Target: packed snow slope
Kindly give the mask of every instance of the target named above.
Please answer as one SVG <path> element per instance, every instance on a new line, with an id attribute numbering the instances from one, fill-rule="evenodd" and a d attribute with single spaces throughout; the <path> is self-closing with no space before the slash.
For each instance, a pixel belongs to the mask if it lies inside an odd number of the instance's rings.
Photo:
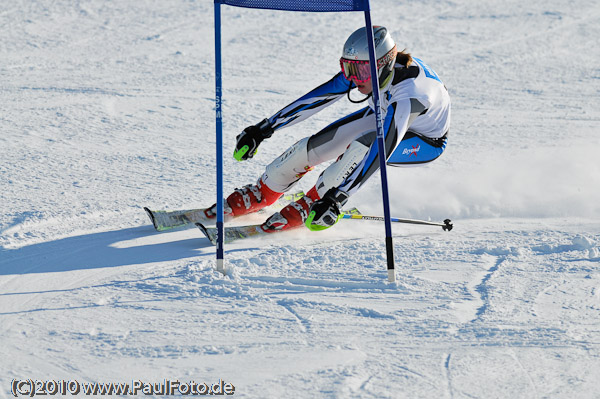
<path id="1" fill-rule="evenodd" d="M 345 221 L 322 233 L 298 232 L 226 246 L 227 276 L 216 272 L 214 249 L 195 228 L 157 234 L 148 222 L 141 206 L 163 209 L 206 206 L 215 201 L 214 69 L 213 4 L 208 1 L 13 0 L 0 4 L 0 397 L 9 397 L 13 379 L 159 383 L 167 379 L 213 384 L 221 379 L 235 386 L 235 398 L 599 398 L 600 371 L 600 47 L 600 6 L 596 0 L 414 1 L 372 0 L 374 22 L 388 27 L 399 45 L 433 66 L 447 85 L 453 100 L 453 119 L 448 148 L 440 159 L 426 167 L 389 170 L 393 216 L 455 221 L 453 232 L 425 226 L 393 226 L 398 283 L 387 284 L 383 225 L 375 222 Z M 344 100 L 301 124 L 277 132 L 250 162 L 238 163 L 231 156 L 237 134 L 336 74 L 343 41 L 365 21 L 361 13 L 319 14 L 253 10 L 223 6 L 224 116 L 226 191 L 255 181 L 270 161 L 295 142 L 358 107 Z M 378 175 L 347 204 L 369 214 L 382 214 Z M 304 177 L 297 189 L 310 189 L 322 167 Z"/>

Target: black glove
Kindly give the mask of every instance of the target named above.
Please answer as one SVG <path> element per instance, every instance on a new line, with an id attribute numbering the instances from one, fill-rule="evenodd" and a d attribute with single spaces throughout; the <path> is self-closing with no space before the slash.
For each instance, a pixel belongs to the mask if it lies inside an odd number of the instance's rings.
<path id="1" fill-rule="evenodd" d="M 313 203 L 310 208 L 308 217 L 305 224 L 311 231 L 318 231 L 326 229 L 332 226 L 341 218 L 342 214 L 341 209 L 347 201 L 349 197 L 346 193 L 336 188 L 331 188 L 325 194 L 323 198 Z"/>
<path id="2" fill-rule="evenodd" d="M 268 119 L 266 119 L 255 125 L 245 128 L 241 134 L 236 137 L 236 144 L 234 154 L 234 158 L 239 161 L 247 160 L 254 156 L 260 143 L 265 139 L 271 137 L 273 130 Z"/>

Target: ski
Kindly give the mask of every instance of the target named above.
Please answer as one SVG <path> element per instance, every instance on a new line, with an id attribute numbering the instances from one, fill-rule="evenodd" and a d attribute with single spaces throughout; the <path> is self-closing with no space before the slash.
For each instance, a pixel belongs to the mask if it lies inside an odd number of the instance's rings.
<path id="1" fill-rule="evenodd" d="M 157 231 L 164 231 L 200 223 L 204 225 L 214 225 L 215 221 L 214 219 L 206 217 L 205 212 L 208 208 L 201 208 L 193 209 L 168 211 L 164 210 L 152 210 L 147 207 L 143 208 Z M 280 198 L 275 205 L 270 207 L 271 209 L 284 206 L 286 202 L 297 201 L 305 195 L 302 191 L 297 193 L 285 195 Z M 225 222 L 232 219 L 225 217 Z M 260 210 L 259 212 L 265 212 L 265 210 Z"/>
<path id="2" fill-rule="evenodd" d="M 230 243 L 237 240 L 268 234 L 261 229 L 261 225 L 248 225 L 246 226 L 233 226 L 224 228 L 224 236 L 223 243 Z M 217 237 L 218 229 L 214 227 L 207 227 L 197 222 L 196 225 L 213 245 L 217 245 Z"/>
<path id="3" fill-rule="evenodd" d="M 163 231 L 185 226 L 190 224 L 202 222 L 207 223 L 213 223 L 206 217 L 204 212 L 206 209 L 200 209 L 178 210 L 173 211 L 155 210 L 154 211 L 144 206 L 144 209 L 151 221 L 154 227 L 158 231 Z"/>

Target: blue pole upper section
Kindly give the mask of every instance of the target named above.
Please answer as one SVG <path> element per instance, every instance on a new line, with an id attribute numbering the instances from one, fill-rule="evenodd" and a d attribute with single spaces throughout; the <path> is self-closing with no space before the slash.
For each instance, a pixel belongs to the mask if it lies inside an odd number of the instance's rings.
<path id="1" fill-rule="evenodd" d="M 232 6 L 250 8 L 293 11 L 316 12 L 333 12 L 356 11 L 365 11 L 369 10 L 369 4 L 368 0 L 282 0 L 214 0 L 215 3 L 226 4 Z"/>

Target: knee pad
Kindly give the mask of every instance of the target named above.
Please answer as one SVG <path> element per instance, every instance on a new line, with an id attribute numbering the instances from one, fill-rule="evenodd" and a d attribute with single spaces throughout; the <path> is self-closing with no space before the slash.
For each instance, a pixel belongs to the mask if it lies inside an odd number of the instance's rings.
<path id="1" fill-rule="evenodd" d="M 367 153 L 368 153 L 370 146 L 367 146 L 365 141 L 360 139 L 352 142 L 338 160 L 332 164 L 322 172 L 318 179 L 316 186 L 319 197 L 322 198 L 325 193 L 332 187 L 338 187 L 346 178 L 350 176 L 353 172 L 361 163 Z"/>
<path id="2" fill-rule="evenodd" d="M 313 169 L 313 165 L 308 162 L 308 148 L 307 144 L 309 139 L 308 137 L 299 141 L 287 150 L 266 167 L 266 170 L 262 177 L 262 181 L 272 190 L 278 192 L 284 192 L 288 190 L 297 182 L 309 171 Z"/>

